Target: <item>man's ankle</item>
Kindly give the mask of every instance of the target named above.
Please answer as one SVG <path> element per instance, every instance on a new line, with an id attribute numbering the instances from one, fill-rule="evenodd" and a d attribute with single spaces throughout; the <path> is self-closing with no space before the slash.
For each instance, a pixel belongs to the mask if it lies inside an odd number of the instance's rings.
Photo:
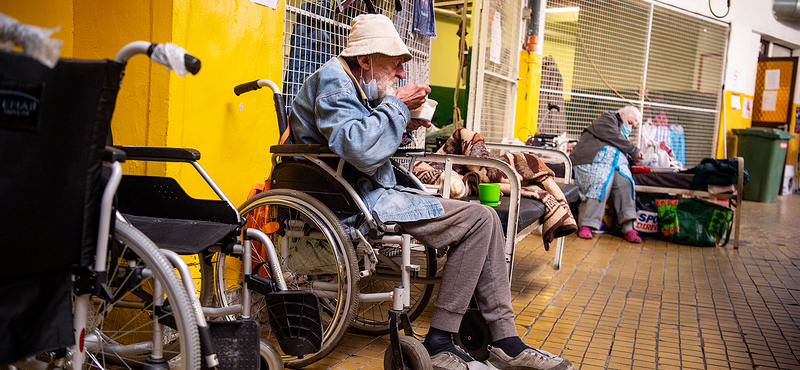
<path id="1" fill-rule="evenodd" d="M 492 346 L 501 349 L 507 355 L 511 357 L 517 357 L 520 353 L 526 349 L 531 349 L 533 348 L 527 345 L 517 336 L 513 336 L 498 340 L 493 342 Z"/>
<path id="2" fill-rule="evenodd" d="M 428 352 L 431 357 L 446 351 L 454 354 L 466 362 L 475 361 L 454 345 L 452 341 L 452 337 L 453 333 L 431 327 L 423 343 Z"/>

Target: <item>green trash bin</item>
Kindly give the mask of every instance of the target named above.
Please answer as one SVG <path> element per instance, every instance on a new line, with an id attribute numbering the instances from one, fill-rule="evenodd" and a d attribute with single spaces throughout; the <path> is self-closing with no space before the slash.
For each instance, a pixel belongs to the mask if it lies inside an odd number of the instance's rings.
<path id="1" fill-rule="evenodd" d="M 732 129 L 738 137 L 738 148 L 737 155 L 744 158 L 745 169 L 749 172 L 749 181 L 744 188 L 743 199 L 760 202 L 776 202 L 781 184 L 782 176 L 788 148 L 788 140 L 795 138 L 790 133 L 777 129 L 756 128 Z"/>

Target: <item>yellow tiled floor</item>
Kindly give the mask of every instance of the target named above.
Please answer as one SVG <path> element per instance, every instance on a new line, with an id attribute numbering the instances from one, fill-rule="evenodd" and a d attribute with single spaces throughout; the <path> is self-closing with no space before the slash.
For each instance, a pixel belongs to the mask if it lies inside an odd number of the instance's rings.
<path id="1" fill-rule="evenodd" d="M 777 203 L 744 202 L 742 216 L 741 247 L 735 251 L 731 244 L 723 248 L 682 246 L 661 241 L 647 240 L 642 244 L 630 244 L 620 238 L 603 235 L 585 241 L 572 236 L 567 238 L 562 267 L 558 272 L 552 268 L 554 252 L 545 252 L 538 234 L 530 236 L 518 244 L 512 284 L 512 294 L 518 332 L 525 342 L 572 360 L 577 369 L 800 369 L 800 195 L 780 196 Z M 383 367 L 383 354 L 389 338 L 347 334 L 343 342 L 331 355 L 308 368 L 370 369 Z M 429 324 L 432 303 L 420 319 L 423 327 Z"/>

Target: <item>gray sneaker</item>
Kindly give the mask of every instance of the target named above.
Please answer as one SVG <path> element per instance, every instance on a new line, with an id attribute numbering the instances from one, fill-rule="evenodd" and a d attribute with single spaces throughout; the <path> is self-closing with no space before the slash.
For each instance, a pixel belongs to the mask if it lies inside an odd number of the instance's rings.
<path id="1" fill-rule="evenodd" d="M 514 358 L 510 357 L 501 348 L 496 348 L 489 346 L 489 357 L 488 361 L 494 368 L 504 370 L 573 370 L 573 364 L 568 360 L 560 358 L 545 351 L 533 349 L 526 349 Z"/>
<path id="2" fill-rule="evenodd" d="M 434 370 L 489 370 L 489 367 L 482 363 L 474 360 L 469 362 L 466 362 L 456 355 L 447 351 L 443 351 L 431 357 L 431 363 Z"/>

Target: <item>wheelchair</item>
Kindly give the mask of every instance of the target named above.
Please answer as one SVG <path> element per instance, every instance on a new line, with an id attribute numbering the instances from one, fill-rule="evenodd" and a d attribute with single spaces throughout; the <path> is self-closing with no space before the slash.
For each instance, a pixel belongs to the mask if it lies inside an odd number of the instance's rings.
<path id="1" fill-rule="evenodd" d="M 0 119 L 0 207 L 3 211 L 0 222 L 1 245 L 4 253 L 0 283 L 0 367 L 11 369 L 165 368 L 169 366 L 186 369 L 199 369 L 201 358 L 199 331 L 192 300 L 170 262 L 146 236 L 114 214 L 114 198 L 121 176 L 121 162 L 125 160 L 125 153 L 105 146 L 117 94 L 127 61 L 133 55 L 153 52 L 164 45 L 136 42 L 123 47 L 114 59 L 101 61 L 60 59 L 52 70 L 35 59 L 14 51 L 0 51 L 0 93 L 3 103 Z M 195 59 L 187 54 L 187 66 L 190 70 Z"/>
<path id="2" fill-rule="evenodd" d="M 322 309 L 331 316 L 325 327 L 326 336 L 320 352 L 304 358 L 284 358 L 288 367 L 302 367 L 327 355 L 340 341 L 346 330 L 375 335 L 389 334 L 391 343 L 385 354 L 384 365 L 387 369 L 426 366 L 427 352 L 415 336 L 411 324 L 427 306 L 436 284 L 441 282 L 440 270 L 446 257 L 446 252 L 432 249 L 418 243 L 396 223 L 383 222 L 370 213 L 350 183 L 358 176 L 358 171 L 323 145 L 294 144 L 271 146 L 273 169 L 268 182 L 270 189 L 256 195 L 238 208 L 247 225 L 271 235 L 289 280 L 295 280 L 298 289 L 310 290 L 325 298 Z M 399 185 L 423 190 L 426 187 L 409 171 L 417 157 L 447 163 L 448 175 L 455 156 L 426 154 L 419 149 L 398 151 L 392 160 Z M 468 314 L 465 323 L 472 334 L 460 342 L 477 354 L 490 343 L 490 335 L 481 315 Z M 277 85 L 268 80 L 257 80 L 239 85 L 233 90 L 237 95 L 265 87 L 272 89 L 281 134 L 286 135 L 288 127 L 283 100 Z M 493 158 L 460 158 L 464 164 L 497 166 L 512 180 L 512 198 L 518 199 L 520 186 L 512 167 Z M 356 227 L 351 236 L 342 227 L 342 219 L 351 218 L 356 226 L 364 226 L 365 232 Z M 222 289 L 228 291 L 222 295 L 237 297 L 240 287 L 227 281 Z M 252 255 L 265 255 L 254 242 Z M 512 215 L 517 215 L 516 203 L 508 205 Z M 508 255 L 509 274 L 513 257 Z M 516 223 L 509 227 L 515 233 Z M 402 329 L 406 336 L 397 334 Z M 325 249 L 324 257 L 318 252 Z M 301 278 L 291 276 L 296 272 Z"/>

